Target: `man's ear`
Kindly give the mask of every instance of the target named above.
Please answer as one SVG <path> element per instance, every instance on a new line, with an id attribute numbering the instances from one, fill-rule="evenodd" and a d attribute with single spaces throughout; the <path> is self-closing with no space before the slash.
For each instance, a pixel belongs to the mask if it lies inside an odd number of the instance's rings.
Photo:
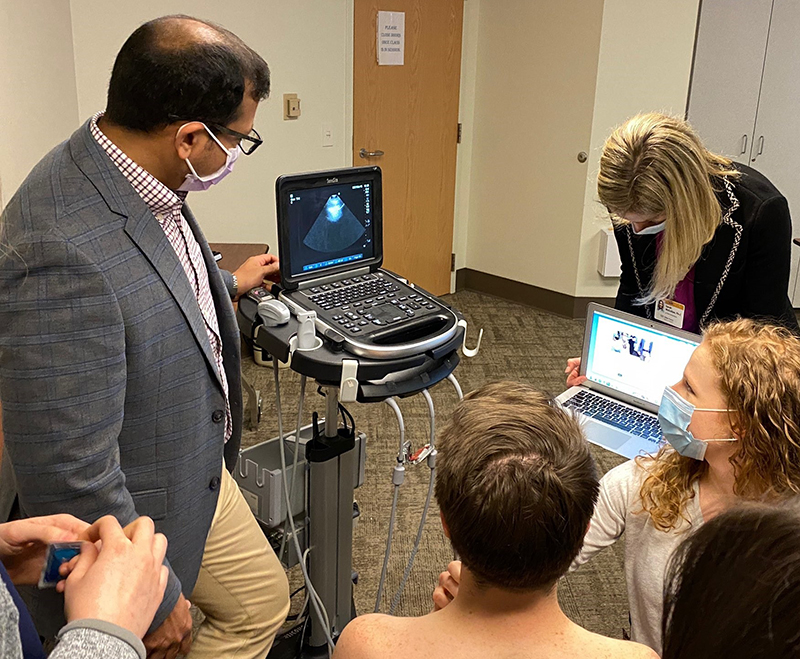
<path id="1" fill-rule="evenodd" d="M 193 121 L 181 125 L 177 128 L 174 140 L 175 147 L 179 158 L 186 160 L 203 145 L 203 136 L 208 136 L 205 128 L 201 122 Z"/>
<path id="2" fill-rule="evenodd" d="M 444 534 L 447 539 L 450 540 L 450 532 L 447 524 L 445 520 L 444 516 L 440 510 L 440 518 L 442 525 Z"/>

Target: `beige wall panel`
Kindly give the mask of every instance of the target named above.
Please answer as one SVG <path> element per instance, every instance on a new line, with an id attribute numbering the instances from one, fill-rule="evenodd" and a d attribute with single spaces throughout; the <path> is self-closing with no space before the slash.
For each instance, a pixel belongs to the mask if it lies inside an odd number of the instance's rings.
<path id="1" fill-rule="evenodd" d="M 470 183 L 467 267 L 571 295 L 575 289 L 587 167 L 576 160 L 577 153 L 588 148 L 591 132 L 603 5 L 603 0 L 571 0 L 536 2 L 525 0 L 490 2 L 482 1 L 479 12 L 474 119 L 474 139 Z"/>

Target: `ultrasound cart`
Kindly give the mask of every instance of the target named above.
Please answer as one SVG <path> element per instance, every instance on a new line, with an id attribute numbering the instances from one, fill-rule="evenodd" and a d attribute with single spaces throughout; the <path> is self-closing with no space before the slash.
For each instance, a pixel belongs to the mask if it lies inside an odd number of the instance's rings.
<path id="1" fill-rule="evenodd" d="M 234 474 L 251 507 L 287 566 L 301 563 L 309 590 L 319 596 L 304 654 L 323 656 L 353 616 L 352 542 L 354 513 L 353 489 L 362 482 L 366 438 L 338 420 L 342 402 L 389 402 L 397 414 L 401 432 L 400 449 L 392 480 L 396 490 L 404 462 L 409 458 L 402 435 L 402 416 L 394 399 L 422 392 L 429 404 L 433 431 L 433 407 L 427 390 L 448 377 L 460 391 L 452 374 L 459 362 L 459 347 L 470 357 L 478 351 L 464 349 L 466 322 L 459 312 L 403 278 L 382 269 L 381 177 L 379 168 L 356 168 L 279 178 L 277 188 L 282 285 L 271 290 L 257 289 L 240 300 L 236 319 L 247 342 L 305 376 L 315 379 L 326 398 L 325 421 L 302 426 L 302 407 L 299 411 L 293 435 L 283 431 L 282 413 L 278 407 L 279 437 L 241 452 Z M 296 656 L 292 641 L 276 645 L 271 656 Z M 282 325 L 274 307 L 285 302 L 292 315 Z M 277 402 L 280 395 L 277 365 L 274 361 Z M 288 448 L 297 467 L 290 467 L 284 453 Z M 287 478 L 303 483 L 301 488 L 287 487 Z M 433 484 L 435 453 L 428 457 Z M 308 555 L 307 574 L 302 557 Z"/>

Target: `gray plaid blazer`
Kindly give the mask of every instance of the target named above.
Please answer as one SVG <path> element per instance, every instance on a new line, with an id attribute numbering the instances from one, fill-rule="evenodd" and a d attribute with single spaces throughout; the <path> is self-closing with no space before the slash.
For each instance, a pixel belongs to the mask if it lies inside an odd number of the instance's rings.
<path id="1" fill-rule="evenodd" d="M 226 280 L 231 274 L 219 271 L 204 236 L 188 208 L 182 212 L 201 246 L 218 315 L 233 419 L 233 437 L 224 445 L 225 400 L 199 307 L 180 262 L 153 214 L 90 134 L 88 122 L 37 164 L 0 217 L 0 366 L 0 393 L 7 456 L 11 457 L 21 508 L 26 517 L 66 512 L 90 522 L 111 513 L 124 525 L 143 514 L 154 518 L 157 530 L 167 535 L 170 581 L 152 630 L 172 611 L 181 590 L 188 598 L 195 584 L 218 496 L 223 457 L 230 470 L 234 464 L 241 437 L 242 404 L 239 336 Z M 63 600 L 53 592 L 33 592 L 26 598 L 41 634 L 51 635 L 62 625 Z"/>

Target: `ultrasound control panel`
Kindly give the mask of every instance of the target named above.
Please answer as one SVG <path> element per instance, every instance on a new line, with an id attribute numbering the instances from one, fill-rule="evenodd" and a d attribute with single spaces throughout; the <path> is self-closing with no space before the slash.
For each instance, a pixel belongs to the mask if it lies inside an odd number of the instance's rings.
<path id="1" fill-rule="evenodd" d="M 382 272 L 378 271 L 340 280 L 303 290 L 299 294 L 305 298 L 304 306 L 315 311 L 332 326 L 349 335 L 366 335 L 389 326 L 395 326 L 439 312 L 443 309 L 437 302 L 413 288 L 407 286 Z M 298 292 L 293 297 L 297 300 Z"/>

